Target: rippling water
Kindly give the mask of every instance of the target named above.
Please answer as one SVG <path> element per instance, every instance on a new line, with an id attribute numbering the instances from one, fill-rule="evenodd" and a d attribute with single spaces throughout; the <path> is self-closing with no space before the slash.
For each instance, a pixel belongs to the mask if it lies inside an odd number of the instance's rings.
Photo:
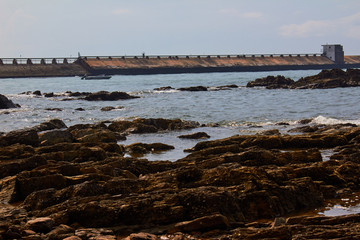
<path id="1" fill-rule="evenodd" d="M 64 120 L 66 124 L 88 123 L 105 120 L 122 119 L 129 119 L 138 117 L 151 118 L 179 118 L 187 120 L 199 121 L 201 123 L 217 123 L 222 126 L 235 128 L 239 130 L 250 130 L 249 125 L 257 125 L 266 126 L 281 122 L 292 123 L 303 118 L 314 118 L 320 122 L 352 122 L 359 123 L 360 115 L 360 109 L 359 98 L 360 88 L 347 88 L 304 90 L 289 90 L 285 89 L 271 90 L 260 88 L 244 88 L 247 82 L 260 77 L 279 74 L 295 79 L 316 74 L 320 71 L 287 71 L 283 72 L 231 73 L 186 74 L 137 76 L 114 76 L 109 80 L 96 80 L 88 81 L 82 80 L 78 77 L 58 78 L 40 78 L 0 79 L 0 93 L 5 95 L 15 102 L 21 105 L 22 109 L 8 110 L 0 110 L 0 131 L 6 131 L 31 126 L 52 118 L 59 118 Z M 39 90 L 43 93 L 49 92 L 60 93 L 67 91 L 93 92 L 102 90 L 113 91 L 122 91 L 142 97 L 137 99 L 109 102 L 89 102 L 81 100 L 63 101 L 63 97 L 53 98 L 37 97 L 33 95 L 23 95 L 18 93 Z M 219 86 L 235 84 L 240 88 L 228 90 L 199 92 L 155 91 L 152 89 L 164 86 L 170 86 L 174 88 L 194 86 Z M 121 106 L 124 108 L 113 111 L 107 112 L 100 111 L 103 106 Z M 47 108 L 59 108 L 63 111 L 51 111 Z M 82 108 L 86 111 L 77 111 L 76 108 Z"/>

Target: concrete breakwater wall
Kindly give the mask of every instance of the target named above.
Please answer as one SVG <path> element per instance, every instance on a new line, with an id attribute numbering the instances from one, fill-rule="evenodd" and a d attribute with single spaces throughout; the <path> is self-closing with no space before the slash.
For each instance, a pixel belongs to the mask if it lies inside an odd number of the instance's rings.
<path id="1" fill-rule="evenodd" d="M 224 55 L 222 56 L 218 55 L 212 56 L 208 55 L 200 56 L 149 56 L 117 57 L 83 57 L 79 61 L 87 70 L 93 74 L 151 74 L 174 73 L 190 73 L 213 72 L 235 72 L 258 71 L 304 70 L 311 69 L 355 68 L 360 68 L 360 56 L 345 56 L 344 62 L 340 64 L 334 62 L 328 58 L 318 54 L 306 54 L 300 55 Z"/>
<path id="2" fill-rule="evenodd" d="M 87 72 L 81 64 L 76 63 L 77 58 L 47 58 L 26 58 L 16 58 L 12 59 L 8 58 L 2 58 L 0 61 L 0 78 L 8 78 L 31 77 L 50 77 L 73 76 L 80 76 L 86 74 Z"/>
<path id="3" fill-rule="evenodd" d="M 188 73 L 223 72 L 273 71 L 290 70 L 324 69 L 343 68 L 360 68 L 360 56 L 345 56 L 343 63 L 336 63 L 330 59 L 320 54 L 306 54 L 282 55 L 210 55 L 188 56 L 184 55 L 180 56 L 133 56 L 101 57 L 84 57 L 74 58 L 69 61 L 65 59 L 60 60 L 55 58 L 50 59 L 0 59 L 0 78 L 35 77 L 81 76 L 85 74 L 93 75 L 102 74 L 110 74 L 108 75 L 123 74 L 133 75 L 140 74 L 155 74 Z"/>

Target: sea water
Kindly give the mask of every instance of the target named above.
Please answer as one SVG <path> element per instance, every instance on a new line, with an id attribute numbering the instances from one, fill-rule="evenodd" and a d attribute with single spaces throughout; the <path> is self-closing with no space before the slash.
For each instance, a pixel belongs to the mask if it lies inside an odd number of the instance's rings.
<path id="1" fill-rule="evenodd" d="M 250 81 L 270 75 L 281 75 L 297 80 L 302 77 L 318 74 L 319 70 L 308 70 L 304 71 L 252 72 L 185 74 L 135 75 L 130 76 L 118 75 L 108 80 L 83 80 L 79 77 L 33 78 L 0 79 L 0 93 L 5 95 L 14 102 L 21 105 L 21 108 L 4 110 L 0 110 L 0 133 L 27 127 L 31 127 L 48 120 L 56 118 L 63 120 L 67 126 L 82 123 L 92 123 L 104 121 L 123 120 L 131 120 L 135 118 L 155 118 L 180 119 L 198 122 L 205 125 L 215 125 L 220 126 L 178 132 L 136 135 L 131 135 L 123 144 L 129 144 L 135 142 L 161 142 L 175 145 L 175 150 L 162 154 L 147 156 L 152 160 L 175 160 L 185 156 L 184 149 L 192 147 L 199 140 L 180 140 L 176 136 L 196 131 L 205 131 L 214 139 L 222 138 L 238 134 L 253 134 L 267 129 L 278 128 L 282 133 L 296 126 L 298 121 L 302 119 L 312 119 L 312 123 L 322 124 L 347 123 L 360 124 L 360 88 L 308 89 L 284 89 L 246 88 L 246 84 Z M 63 94 L 67 91 L 76 92 L 93 92 L 102 91 L 122 91 L 141 98 L 115 101 L 94 101 L 76 100 L 64 101 L 69 99 Z M 175 90 L 182 87 L 201 86 L 210 87 L 209 91 L 192 92 Z M 31 94 L 23 93 L 39 90 L 43 93 L 54 93 L 62 96 L 48 98 Z M 216 86 L 233 85 L 239 86 L 228 90 L 215 90 Z M 174 89 L 166 91 L 158 91 L 153 89 L 170 85 Z M 118 108 L 111 111 L 100 111 L 107 106 Z"/>

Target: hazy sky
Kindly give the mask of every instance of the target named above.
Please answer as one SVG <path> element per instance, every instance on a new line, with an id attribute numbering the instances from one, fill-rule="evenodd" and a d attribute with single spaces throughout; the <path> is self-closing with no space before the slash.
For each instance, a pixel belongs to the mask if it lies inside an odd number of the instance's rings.
<path id="1" fill-rule="evenodd" d="M 321 44 L 342 43 L 346 55 L 360 54 L 360 0 L 354 0 L 0 0 L 0 57 L 60 57 L 77 56 L 78 51 L 83 55 L 139 55 L 143 52 L 149 55 L 164 54 L 206 54 L 279 53 L 321 53 Z"/>

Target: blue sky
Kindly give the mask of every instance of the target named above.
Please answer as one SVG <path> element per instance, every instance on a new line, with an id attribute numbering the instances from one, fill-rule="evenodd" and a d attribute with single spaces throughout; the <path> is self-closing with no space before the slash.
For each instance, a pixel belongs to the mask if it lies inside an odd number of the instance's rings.
<path id="1" fill-rule="evenodd" d="M 360 55 L 360 0 L 354 0 L 100 0 L 0 0 L 0 57 L 60 57 L 77 56 L 78 51 L 83 55 L 139 55 L 143 52 L 150 55 L 165 54 L 208 54 L 295 53 L 320 53 L 322 44 L 338 43 L 342 44 L 346 55 Z"/>

